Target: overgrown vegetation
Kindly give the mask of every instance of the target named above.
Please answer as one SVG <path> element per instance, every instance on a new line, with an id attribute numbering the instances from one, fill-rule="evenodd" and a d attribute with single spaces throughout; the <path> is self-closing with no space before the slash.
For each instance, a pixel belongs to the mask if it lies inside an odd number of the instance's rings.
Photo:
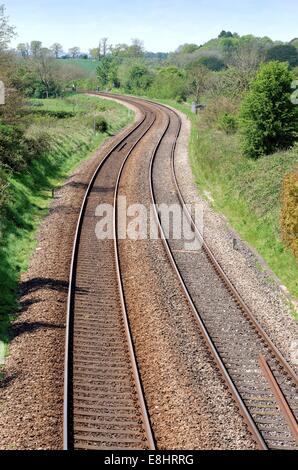
<path id="1" fill-rule="evenodd" d="M 282 191 L 282 204 L 281 219 L 282 237 L 286 245 L 291 248 L 298 262 L 298 169 L 293 173 L 288 174 L 284 179 Z"/>
<path id="2" fill-rule="evenodd" d="M 253 81 L 242 105 L 241 113 L 242 123 L 244 152 L 248 157 L 256 158 L 262 155 L 267 155 L 281 149 L 285 149 L 290 148 L 298 137 L 298 108 L 294 106 L 290 99 L 292 92 L 291 85 L 294 78 L 289 69 L 287 64 L 276 61 L 263 65 Z"/>

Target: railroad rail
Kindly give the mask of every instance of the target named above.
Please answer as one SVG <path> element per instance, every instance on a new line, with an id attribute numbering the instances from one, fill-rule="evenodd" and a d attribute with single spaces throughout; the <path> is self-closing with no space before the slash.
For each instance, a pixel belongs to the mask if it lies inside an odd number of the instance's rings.
<path id="1" fill-rule="evenodd" d="M 156 162 L 163 142 L 160 141 L 152 156 L 149 175 L 152 201 L 155 207 L 162 203 L 172 204 L 177 202 L 181 205 L 195 236 L 200 240 L 205 256 L 182 249 L 185 240 L 166 239 L 164 229 L 157 210 L 154 211 L 165 248 L 209 348 L 244 418 L 260 449 L 298 449 L 295 435 L 281 411 L 281 403 L 270 389 L 258 364 L 259 354 L 263 354 L 278 380 L 281 392 L 287 399 L 292 418 L 297 424 L 297 377 L 295 373 L 272 342 L 227 276 L 201 234 L 192 217 L 184 201 L 178 182 L 175 169 L 175 151 L 181 128 L 181 119 L 176 112 L 162 106 L 168 113 L 168 125 L 166 131 L 172 135 L 172 148 L 167 162 L 164 151 L 160 151 L 159 166 Z M 216 307 L 212 312 L 204 310 L 204 302 L 210 302 L 210 298 L 200 299 L 203 289 L 199 289 L 198 273 L 204 269 L 207 261 L 211 264 L 227 293 L 234 302 L 233 308 L 228 302 L 229 310 L 228 314 L 223 314 L 221 305 Z M 208 296 L 212 291 L 212 310 L 216 305 L 216 289 L 220 289 L 209 272 L 203 279 L 205 283 L 209 276 L 212 284 L 207 288 Z M 157 183 L 160 174 L 168 176 L 167 181 L 163 178 L 162 182 Z M 154 174 L 154 164 L 157 168 Z"/>
<path id="2" fill-rule="evenodd" d="M 178 182 L 175 166 L 176 145 L 181 131 L 181 119 L 175 111 L 163 105 L 144 100 L 105 93 L 93 93 L 101 96 L 114 97 L 143 109 L 144 117 L 129 134 L 139 133 L 128 146 L 124 144 L 127 136 L 119 141 L 100 164 L 87 190 L 78 224 L 74 247 L 69 290 L 67 339 L 66 346 L 64 436 L 65 448 L 143 448 L 154 448 L 154 442 L 130 336 L 120 269 L 117 241 L 117 192 L 123 167 L 132 150 L 153 124 L 157 108 L 166 114 L 167 123 L 151 155 L 149 175 L 150 194 L 158 227 L 165 250 L 203 336 L 216 364 L 257 444 L 260 449 L 298 449 L 293 430 L 297 424 L 297 376 L 270 339 L 225 273 L 196 225 L 186 205 Z M 86 220 L 94 215 L 94 207 L 89 211 L 90 201 L 95 193 L 106 194 L 109 201 L 113 200 L 114 241 L 112 246 L 98 248 L 98 253 L 90 252 L 91 235 Z M 183 249 L 184 240 L 167 239 L 157 208 L 160 203 L 181 205 L 195 237 L 200 240 L 203 249 L 190 253 Z M 118 291 L 117 308 L 111 308 L 121 314 L 122 329 L 125 333 L 127 348 L 125 366 L 120 361 L 124 354 L 119 344 L 119 328 L 107 320 L 105 310 L 110 310 L 109 300 Z M 124 411 L 127 391 L 117 370 L 128 366 L 130 373 L 130 396 L 134 395 L 133 402 L 138 404 L 128 412 Z M 109 260 L 108 277 L 98 276 L 96 286 L 103 290 L 105 300 L 98 305 L 98 289 L 90 288 L 99 269 L 103 273 L 103 267 L 98 260 L 102 257 Z M 94 393 L 90 388 L 101 385 L 104 394 L 116 391 L 117 404 L 115 409 L 115 400 L 99 402 L 98 387 Z M 110 164 L 114 151 L 118 151 L 118 166 L 111 183 L 110 172 L 101 171 Z M 96 354 L 99 347 L 109 347 L 116 362 L 111 367 L 109 354 Z M 142 432 L 137 427 L 136 421 L 128 418 L 131 413 L 142 417 Z M 89 312 L 93 300 L 97 306 L 99 325 L 95 325 L 95 315 Z M 265 362 L 274 378 L 275 392 L 264 370 Z M 146 114 L 151 115 L 150 122 L 145 125 Z M 119 429 L 119 422 L 124 418 L 124 428 Z M 90 275 L 90 264 L 96 267 Z M 94 356 L 98 364 L 98 368 L 93 365 Z M 263 359 L 261 368 L 259 362 L 260 354 Z M 287 416 L 283 413 L 286 401 Z M 110 277 L 114 280 L 105 284 Z M 114 384 L 109 389 L 108 383 Z M 91 403 L 96 403 L 96 410 Z"/>
<path id="3" fill-rule="evenodd" d="M 130 332 L 120 274 L 117 244 L 117 236 L 112 240 L 97 240 L 95 232 L 96 220 L 96 208 L 99 203 L 113 204 L 113 231 L 116 236 L 116 204 L 119 180 L 123 167 L 131 152 L 153 125 L 155 116 L 146 105 L 139 104 L 139 108 L 142 112 L 142 117 L 138 123 L 116 142 L 99 164 L 86 191 L 78 221 L 72 253 L 67 314 L 65 357 L 64 417 L 64 449 L 155 449 L 155 443 L 149 419 Z"/>

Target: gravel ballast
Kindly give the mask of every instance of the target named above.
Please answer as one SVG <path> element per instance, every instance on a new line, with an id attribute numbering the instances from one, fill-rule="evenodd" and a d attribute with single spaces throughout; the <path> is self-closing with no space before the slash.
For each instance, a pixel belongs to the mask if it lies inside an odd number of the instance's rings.
<path id="1" fill-rule="evenodd" d="M 203 205 L 204 217 L 204 237 L 224 270 L 246 303 L 251 309 L 255 317 L 293 368 L 298 372 L 297 355 L 298 326 L 289 311 L 295 307 L 289 301 L 284 292 L 284 288 L 266 266 L 266 264 L 254 250 L 249 247 L 229 225 L 225 217 L 212 209 L 211 204 L 199 195 L 192 173 L 188 152 L 188 144 L 191 126 L 190 122 L 184 114 L 176 111 L 182 119 L 182 131 L 178 141 L 175 162 L 176 173 L 180 189 L 186 203 L 191 204 L 197 203 Z"/>
<path id="2" fill-rule="evenodd" d="M 176 276 L 170 264 L 160 240 L 122 240 L 120 244 L 120 262 L 123 275 L 125 298 L 140 371 L 158 448 L 163 449 L 254 449 L 255 445 L 242 420 L 231 396 L 223 384 L 205 345 Z M 143 143 L 141 152 L 137 151 L 132 155 L 125 168 L 121 183 L 120 195 L 127 195 L 127 204 L 142 203 L 148 208 L 150 203 L 148 174 L 150 154 L 158 136 L 156 132 L 152 137 L 148 136 Z M 163 124 L 157 123 L 161 132 L 166 123 L 163 117 Z"/>

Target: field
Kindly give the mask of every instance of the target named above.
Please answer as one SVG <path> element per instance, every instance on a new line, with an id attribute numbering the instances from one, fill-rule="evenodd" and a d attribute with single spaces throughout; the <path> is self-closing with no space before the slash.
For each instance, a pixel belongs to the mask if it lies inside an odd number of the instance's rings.
<path id="1" fill-rule="evenodd" d="M 59 59 L 59 63 L 68 64 L 75 66 L 76 66 L 81 69 L 92 77 L 96 77 L 96 69 L 98 65 L 98 62 L 94 60 L 90 59 Z"/>

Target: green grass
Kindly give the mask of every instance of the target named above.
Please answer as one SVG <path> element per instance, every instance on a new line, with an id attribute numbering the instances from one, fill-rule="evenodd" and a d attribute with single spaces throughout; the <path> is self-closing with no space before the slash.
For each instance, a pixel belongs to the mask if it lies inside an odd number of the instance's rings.
<path id="1" fill-rule="evenodd" d="M 96 75 L 96 70 L 98 66 L 98 61 L 90 59 L 59 59 L 59 63 L 63 62 L 63 64 L 68 64 L 76 66 L 91 75 L 94 76 Z"/>
<path id="2" fill-rule="evenodd" d="M 93 120 L 96 115 L 103 115 L 109 124 L 109 133 L 115 133 L 132 121 L 133 113 L 125 107 L 113 102 L 80 95 L 74 95 L 64 99 L 33 100 L 43 105 L 35 108 L 51 111 L 70 111 L 75 113 L 74 117 L 63 119 L 58 119 L 44 115 L 40 117 L 33 106 L 33 113 L 31 117 L 32 124 L 28 130 L 28 135 L 39 135 L 45 132 L 50 140 L 50 149 L 31 163 L 27 170 L 9 177 L 9 185 L 8 201 L 5 206 L 1 208 L 0 223 L 0 283 L 1 287 L 0 306 L 0 340 L 8 342 L 8 326 L 18 306 L 17 290 L 21 273 L 26 271 L 31 254 L 36 245 L 36 231 L 42 220 L 47 215 L 49 206 L 52 200 L 52 189 L 60 186 L 81 162 L 89 157 L 92 152 L 100 146 L 107 137 L 107 134 L 93 132 Z"/>

